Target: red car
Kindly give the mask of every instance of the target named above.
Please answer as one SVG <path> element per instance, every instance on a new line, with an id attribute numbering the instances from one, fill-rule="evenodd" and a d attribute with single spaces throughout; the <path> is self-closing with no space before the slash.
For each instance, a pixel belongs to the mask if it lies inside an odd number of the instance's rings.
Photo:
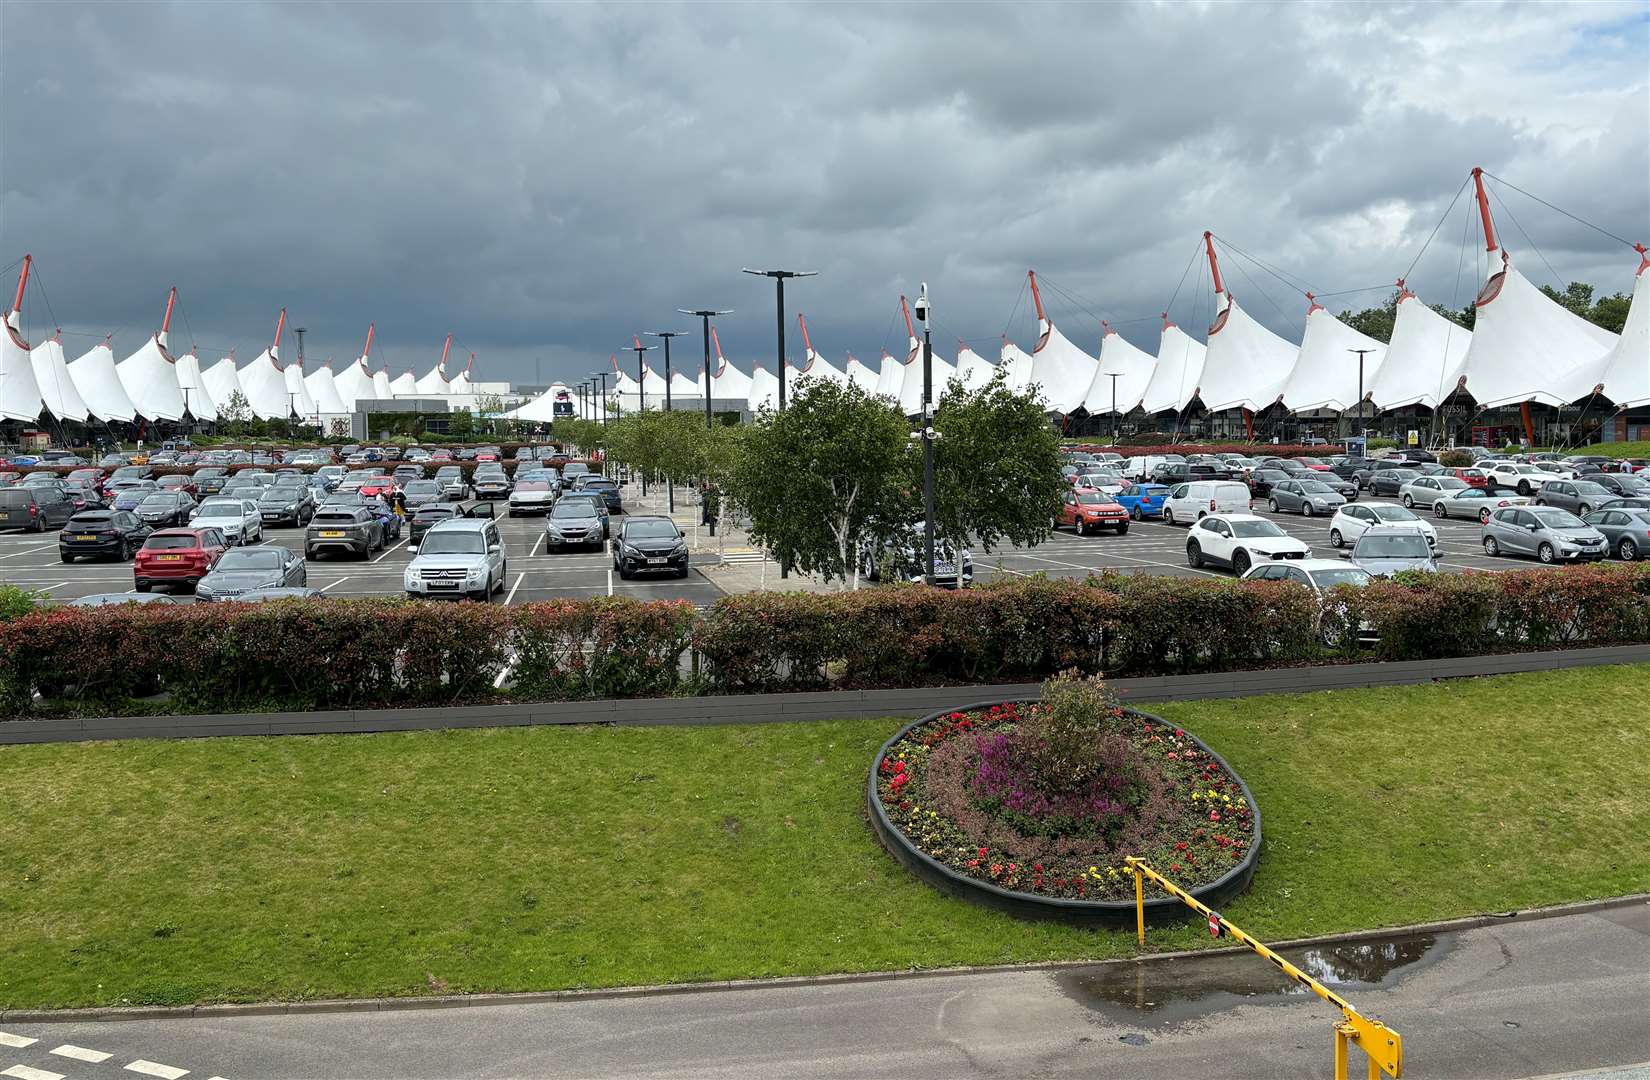
<path id="1" fill-rule="evenodd" d="M 451 462 L 453 459 L 452 451 L 444 448 L 438 448 L 431 451 L 430 460 L 433 462 Z"/>
<path id="2" fill-rule="evenodd" d="M 155 585 L 183 585 L 192 593 L 199 582 L 214 566 L 227 548 L 227 543 L 221 531 L 215 528 L 174 528 L 159 530 L 150 535 L 136 554 L 134 562 L 134 581 L 137 592 L 149 592 Z"/>
<path id="3" fill-rule="evenodd" d="M 1450 468 L 1447 474 L 1460 479 L 1471 487 L 1480 488 L 1487 488 L 1489 484 L 1487 474 L 1481 469 L 1470 467 Z"/>
<path id="4" fill-rule="evenodd" d="M 161 491 L 187 493 L 193 497 L 198 495 L 198 486 L 191 475 L 185 474 L 168 474 L 159 478 L 157 482 Z"/>
<path id="5" fill-rule="evenodd" d="M 1091 488 L 1085 487 L 1066 492 L 1063 496 L 1061 509 L 1055 520 L 1055 527 L 1070 525 L 1079 536 L 1093 529 L 1113 528 L 1120 536 L 1128 531 L 1130 520 L 1129 511 L 1106 494 Z"/>
<path id="6" fill-rule="evenodd" d="M 1302 456 L 1294 459 L 1299 463 L 1315 471 L 1332 471 L 1332 467 L 1314 457 L 1306 456 Z"/>
<path id="7" fill-rule="evenodd" d="M 380 496 L 386 500 L 390 499 L 397 489 L 395 481 L 391 476 L 373 476 L 360 486 L 359 493 L 365 498 Z"/>

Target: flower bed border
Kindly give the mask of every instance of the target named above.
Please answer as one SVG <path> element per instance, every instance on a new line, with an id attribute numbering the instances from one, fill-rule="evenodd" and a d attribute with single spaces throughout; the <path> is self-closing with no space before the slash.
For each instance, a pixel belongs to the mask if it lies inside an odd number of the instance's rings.
<path id="1" fill-rule="evenodd" d="M 891 749 L 913 729 L 954 712 L 972 712 L 1000 705 L 1032 705 L 1034 700 L 1014 698 L 979 702 L 937 710 L 904 726 L 881 746 L 871 764 L 867 785 L 867 807 L 870 823 L 883 847 L 906 868 L 928 884 L 949 895 L 1024 919 L 1057 921 L 1075 925 L 1113 928 L 1134 924 L 1136 907 L 1133 901 L 1095 901 L 1043 896 L 1007 889 L 957 872 L 914 846 L 887 816 L 878 793 L 879 768 Z M 1124 706 L 1124 715 L 1176 728 L 1218 763 L 1237 783 L 1253 812 L 1253 838 L 1242 860 L 1216 881 L 1189 891 L 1199 900 L 1215 910 L 1247 889 L 1252 879 L 1262 846 L 1262 820 L 1259 806 L 1244 780 L 1225 759 L 1182 725 L 1170 725 L 1156 715 Z M 1147 898 L 1144 903 L 1147 914 L 1159 920 L 1190 917 L 1191 909 L 1172 897 Z"/>

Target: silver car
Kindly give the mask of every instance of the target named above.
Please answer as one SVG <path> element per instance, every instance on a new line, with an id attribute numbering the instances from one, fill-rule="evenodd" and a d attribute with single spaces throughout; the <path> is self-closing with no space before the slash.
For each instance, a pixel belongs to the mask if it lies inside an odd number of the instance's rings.
<path id="1" fill-rule="evenodd" d="M 1583 480 L 1554 479 L 1547 482 L 1540 490 L 1535 500 L 1536 505 L 1556 506 L 1583 517 L 1618 495 L 1598 484 Z"/>
<path id="2" fill-rule="evenodd" d="M 1412 509 L 1418 504 L 1424 507 L 1434 507 L 1440 499 L 1452 495 L 1470 487 L 1467 482 L 1456 477 L 1443 475 L 1429 475 L 1414 478 L 1401 486 L 1399 490 L 1399 498 L 1404 507 Z"/>
<path id="3" fill-rule="evenodd" d="M 1280 481 L 1272 485 L 1268 499 L 1268 506 L 1273 513 L 1285 511 L 1298 512 L 1308 517 L 1318 514 L 1332 514 L 1349 500 L 1323 481 L 1310 479 Z"/>
<path id="4" fill-rule="evenodd" d="M 1404 570 L 1438 571 L 1437 561 L 1427 537 L 1418 526 L 1423 523 L 1417 522 L 1415 526 L 1397 525 L 1374 525 L 1360 534 L 1353 548 L 1342 556 L 1374 577 L 1391 577 Z"/>
<path id="5" fill-rule="evenodd" d="M 1486 488 L 1469 487 L 1441 494 L 1432 503 L 1433 511 L 1438 518 L 1477 518 L 1481 523 L 1487 521 L 1495 510 L 1509 507 L 1529 505 L 1530 501 L 1528 497 L 1501 493 L 1491 493 Z"/>
<path id="6" fill-rule="evenodd" d="M 1602 560 L 1606 556 L 1607 542 L 1603 534 L 1567 511 L 1555 507 L 1534 506 L 1497 509 L 1481 527 L 1481 541 L 1486 555 L 1515 554 L 1532 555 L 1544 563 Z"/>
<path id="7" fill-rule="evenodd" d="M 1646 551 L 1650 551 L 1650 509 L 1627 507 L 1611 507 L 1595 511 L 1585 517 L 1585 522 L 1605 535 L 1610 552 L 1625 561 L 1633 561 L 1643 557 Z"/>

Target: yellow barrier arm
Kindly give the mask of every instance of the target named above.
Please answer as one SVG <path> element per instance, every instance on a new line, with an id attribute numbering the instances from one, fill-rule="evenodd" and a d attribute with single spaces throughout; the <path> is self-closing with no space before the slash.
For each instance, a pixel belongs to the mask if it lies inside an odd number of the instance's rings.
<path id="1" fill-rule="evenodd" d="M 1335 1029 L 1335 1080 L 1346 1080 L 1348 1073 L 1347 1046 L 1354 1043 L 1368 1055 L 1368 1080 L 1375 1080 L 1382 1071 L 1396 1079 L 1402 1076 L 1403 1064 L 1402 1039 L 1398 1033 L 1379 1022 L 1362 1017 L 1350 1003 L 1227 920 L 1153 869 L 1141 859 L 1130 856 L 1124 862 L 1134 872 L 1137 910 L 1137 934 L 1140 945 L 1144 947 L 1144 880 L 1148 878 L 1169 894 L 1210 920 L 1211 928 L 1217 927 L 1235 940 L 1246 945 L 1278 967 L 1283 973 L 1341 1010 L 1345 1019 Z"/>

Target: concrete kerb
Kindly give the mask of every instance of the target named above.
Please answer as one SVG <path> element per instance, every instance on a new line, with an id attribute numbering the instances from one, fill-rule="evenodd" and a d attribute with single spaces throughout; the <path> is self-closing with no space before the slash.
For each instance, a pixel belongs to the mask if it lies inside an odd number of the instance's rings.
<path id="1" fill-rule="evenodd" d="M 0 1009 L 0 1022 L 41 1024 L 325 1013 L 345 1013 L 479 1007 L 636 998 L 736 991 L 861 984 L 951 976 L 1055 972 L 1125 965 L 1171 963 L 1182 960 L 1251 952 L 1245 945 L 1204 949 L 1180 950 L 1119 959 L 1058 961 L 1027 964 L 989 965 L 715 981 L 591 989 L 403 997 L 149 1007 L 132 1006 L 53 1010 Z M 1650 903 L 1650 893 L 1633 894 L 1525 910 L 1483 914 L 1404 926 L 1385 927 L 1267 943 L 1276 950 L 1354 943 L 1405 934 L 1463 931 L 1518 921 L 1526 922 L 1611 910 Z"/>

